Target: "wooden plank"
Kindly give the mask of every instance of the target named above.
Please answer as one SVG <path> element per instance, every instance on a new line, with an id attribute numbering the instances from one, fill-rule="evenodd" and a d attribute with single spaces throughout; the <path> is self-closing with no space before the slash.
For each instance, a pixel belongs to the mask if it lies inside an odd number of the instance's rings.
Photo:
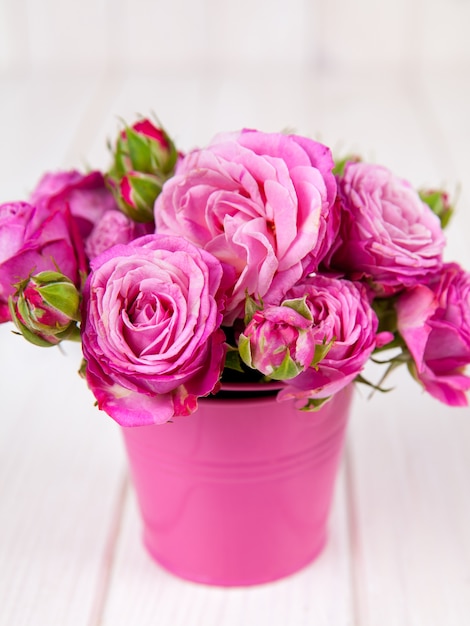
<path id="1" fill-rule="evenodd" d="M 394 397 L 378 396 L 369 402 L 364 400 L 357 407 L 351 430 L 348 470 L 350 474 L 353 529 L 352 556 L 355 580 L 361 582 L 357 588 L 358 623 L 365 626 L 379 623 L 385 626 L 394 624 L 460 625 L 470 613 L 470 597 L 468 584 L 470 571 L 470 496 L 466 479 L 469 473 L 470 417 L 468 409 L 451 410 L 422 395 L 416 385 L 403 374 L 398 379 Z"/>
<path id="2" fill-rule="evenodd" d="M 94 408 L 94 399 L 77 373 L 81 360 L 79 345 L 68 345 L 62 354 L 58 348 L 41 349 L 12 334 L 10 325 L 1 325 L 0 330 L 0 378 L 2 417 L 0 427 L 0 624 L 87 624 L 92 617 L 109 570 L 109 552 L 120 507 L 121 489 L 124 474 L 122 449 L 117 429 L 111 420 Z M 68 77 L 61 80 L 36 75 L 25 80 L 2 80 L 2 98 L 0 102 L 0 123 L 3 149 L 0 154 L 1 200 L 23 198 L 45 169 L 60 169 L 74 139 L 74 134 L 88 107 L 97 83 L 87 78 L 81 83 Z"/>
<path id="3" fill-rule="evenodd" d="M 194 584 L 180 579 L 168 573 L 151 559 L 140 542 L 141 524 L 132 487 L 131 489 L 115 561 L 112 583 L 102 619 L 99 623 L 103 626 L 122 626 L 134 623 L 144 626 L 149 626 L 157 621 L 163 626 L 182 626 L 189 623 L 207 626 L 237 626 L 241 623 L 253 626 L 264 623 L 274 626 L 306 626 L 312 624 L 330 626 L 351 624 L 352 600 L 349 582 L 350 569 L 345 504 L 345 478 L 342 470 L 338 481 L 330 524 L 330 537 L 326 548 L 316 561 L 301 571 L 281 581 L 247 588 L 220 588 Z"/>
<path id="4" fill-rule="evenodd" d="M 347 466 L 350 492 L 353 577 L 356 585 L 357 623 L 365 626 L 379 624 L 383 626 L 408 624 L 430 626 L 443 624 L 457 626 L 466 622 L 470 613 L 470 494 L 466 478 L 470 473 L 470 412 L 468 408 L 452 409 L 423 394 L 404 368 L 390 380 L 397 390 L 386 395 L 376 394 L 369 403 L 365 399 L 357 401 L 349 439 Z M 378 138 L 378 154 L 390 156 L 390 160 L 417 184 L 420 178 L 442 184 L 442 161 L 456 163 L 464 154 L 454 152 L 431 109 L 427 94 L 421 91 L 418 83 L 397 82 L 394 87 L 388 78 L 388 89 L 378 90 L 373 82 L 353 109 L 358 137 L 372 119 L 372 129 Z M 455 102 L 453 93 L 440 86 L 442 111 L 454 111 L 453 125 L 465 124 L 464 108 L 458 111 L 453 103 L 448 110 L 442 101 Z M 448 257 L 464 261 L 463 246 L 459 246 L 454 232 L 450 238 Z M 463 233 L 469 232 L 468 210 L 462 209 L 457 228 Z M 456 144 L 466 150 L 465 134 Z M 367 109 L 370 95 L 376 108 Z M 380 127 L 380 120 L 391 120 Z M 330 128 L 335 123 L 331 115 Z M 370 141 L 367 131 L 363 137 Z M 345 103 L 344 111 L 351 111 Z"/>

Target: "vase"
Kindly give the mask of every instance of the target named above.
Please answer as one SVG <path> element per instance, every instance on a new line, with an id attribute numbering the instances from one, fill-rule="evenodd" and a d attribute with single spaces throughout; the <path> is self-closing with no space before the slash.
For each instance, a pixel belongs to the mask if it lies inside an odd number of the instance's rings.
<path id="1" fill-rule="evenodd" d="M 122 429 L 129 460 L 131 474 L 143 523 L 143 542 L 151 556 L 167 570 L 184 579 L 218 586 L 247 586 L 275 580 L 296 572 L 314 560 L 326 543 L 327 523 L 352 395 L 352 386 L 348 386 L 316 412 L 297 411 L 292 402 L 277 402 L 274 394 L 251 397 L 236 387 L 230 397 L 216 397 L 200 400 L 198 410 L 190 416 L 176 418 L 171 423 Z"/>

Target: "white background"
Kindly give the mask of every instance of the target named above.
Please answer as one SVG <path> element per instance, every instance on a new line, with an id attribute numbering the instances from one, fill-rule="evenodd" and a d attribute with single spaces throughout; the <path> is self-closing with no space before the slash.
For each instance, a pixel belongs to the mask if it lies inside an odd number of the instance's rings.
<path id="1" fill-rule="evenodd" d="M 0 330 L 0 626 L 118 626 L 239 625 L 464 626 L 470 615 L 470 409 L 450 409 L 426 397 L 404 371 L 395 375 L 395 392 L 367 400 L 364 392 L 356 397 L 332 513 L 329 545 L 317 562 L 285 581 L 250 589 L 217 590 L 177 580 L 152 563 L 140 545 L 138 516 L 117 426 L 93 407 L 93 399 L 76 373 L 81 358 L 78 349 L 42 350 L 26 344 L 5 325 Z M 183 150 L 208 142 L 215 132 L 249 126 L 267 130 L 291 129 L 326 142 L 338 155 L 353 150 L 386 165 L 418 186 L 445 185 L 459 196 L 457 214 L 448 231 L 447 257 L 470 267 L 470 120 L 470 4 L 469 0 L 323 1 L 240 0 L 236 3 L 205 1 L 96 0 L 92 1 L 0 0 L 0 202 L 25 198 L 44 171 L 70 167 L 106 167 L 109 161 L 106 140 L 114 137 L 121 116 L 130 121 L 138 113 L 155 112 Z"/>

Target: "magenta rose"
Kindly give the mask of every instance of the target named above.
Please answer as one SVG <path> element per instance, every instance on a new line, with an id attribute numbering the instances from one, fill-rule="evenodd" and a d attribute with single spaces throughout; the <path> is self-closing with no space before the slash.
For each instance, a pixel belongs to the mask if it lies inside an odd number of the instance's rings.
<path id="1" fill-rule="evenodd" d="M 180 238 L 161 235 L 148 235 L 125 245 L 114 246 L 92 261 L 91 272 L 84 291 L 82 342 L 88 383 L 101 408 L 123 426 L 132 426 L 165 422 L 175 416 L 187 415 L 196 410 L 198 397 L 207 395 L 217 387 L 225 359 L 225 337 L 221 328 L 223 297 L 222 283 L 223 273 L 221 265 L 213 256 Z"/>
<path id="2" fill-rule="evenodd" d="M 417 285 L 401 295 L 396 304 L 399 331 L 404 340 L 413 359 L 412 372 L 427 392 L 445 404 L 453 406 L 465 406 L 469 403 L 465 391 L 470 390 L 470 377 L 464 372 L 470 361 L 470 275 L 456 264 L 447 264 L 439 274 L 427 285 Z"/>
<path id="3" fill-rule="evenodd" d="M 95 225 L 108 210 L 117 209 L 117 206 L 110 191 L 106 187 L 102 173 L 95 171 L 87 174 L 83 174 L 75 170 L 45 174 L 31 195 L 30 200 L 31 204 L 52 211 L 68 206 L 74 219 L 78 226 L 81 237 L 85 243 Z"/>
<path id="4" fill-rule="evenodd" d="M 240 354 L 244 362 L 250 367 L 259 371 L 265 375 L 278 380 L 285 380 L 295 377 L 312 363 L 315 350 L 315 344 L 311 330 L 313 323 L 313 319 L 310 312 L 303 299 L 283 302 L 281 306 L 269 306 L 262 310 L 256 311 L 246 328 L 239 338 L 238 345 Z"/>
<path id="5" fill-rule="evenodd" d="M 149 223 L 139 223 L 135 222 L 119 210 L 109 210 L 103 214 L 92 230 L 86 241 L 85 250 L 88 258 L 92 260 L 106 250 L 116 244 L 126 244 L 139 237 L 150 233 L 154 231 L 154 225 Z"/>
<path id="6" fill-rule="evenodd" d="M 332 213 L 336 192 L 336 182 L 332 173 L 333 161 L 328 148 L 314 141 L 297 136 L 245 130 L 237 133 L 218 136 L 207 148 L 189 153 L 178 166 L 176 175 L 166 182 L 155 204 L 156 232 L 181 235 L 236 269 L 236 278 L 224 321 L 229 324 L 242 315 L 246 293 L 269 304 L 279 304 L 288 290 L 308 271 L 315 269 L 327 252 L 336 233 L 337 221 Z"/>
<path id="7" fill-rule="evenodd" d="M 355 379 L 360 373 L 379 341 L 381 345 L 391 338 L 388 334 L 377 336 L 378 320 L 369 303 L 365 288 L 360 284 L 346 280 L 318 275 L 307 279 L 302 283 L 291 289 L 288 295 L 293 298 L 306 297 L 306 302 L 314 321 L 310 333 L 316 347 L 315 361 L 312 365 L 289 382 L 288 386 L 278 394 L 280 400 L 295 398 L 301 404 L 308 404 L 310 399 L 321 399 L 330 397 Z"/>
<path id="8" fill-rule="evenodd" d="M 15 285 L 32 275 L 47 270 L 58 271 L 71 280 L 76 287 L 80 287 L 82 274 L 85 270 L 85 259 L 81 240 L 67 206 L 64 210 L 55 208 L 50 210 L 45 208 L 37 207 L 23 202 L 0 204 L 0 323 L 11 319 L 7 301 L 16 291 Z"/>
<path id="9" fill-rule="evenodd" d="M 439 269 L 442 264 L 442 254 L 445 242 L 439 219 L 412 188 L 409 183 L 396 177 L 387 168 L 360 162 L 351 162 L 346 165 L 344 173 L 338 180 L 338 193 L 342 209 L 340 232 L 329 260 L 330 266 L 343 272 L 354 280 L 363 279 L 370 283 L 379 295 L 392 295 L 405 287 L 415 285 L 424 280 L 428 274 Z"/>

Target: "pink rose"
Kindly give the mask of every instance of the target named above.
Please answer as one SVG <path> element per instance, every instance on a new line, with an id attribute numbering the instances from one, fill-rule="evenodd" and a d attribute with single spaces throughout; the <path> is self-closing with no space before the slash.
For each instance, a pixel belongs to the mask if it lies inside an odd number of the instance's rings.
<path id="1" fill-rule="evenodd" d="M 431 395 L 447 405 L 456 406 L 466 406 L 468 402 L 465 392 L 470 389 L 470 378 L 465 372 L 465 368 L 470 362 L 470 274 L 461 269 L 457 264 L 446 264 L 439 275 L 435 276 L 429 284 L 415 286 L 400 296 L 396 305 L 399 332 L 403 338 L 414 361 L 412 373 Z"/>
<path id="2" fill-rule="evenodd" d="M 109 210 L 103 214 L 94 227 L 86 241 L 85 250 L 87 257 L 91 260 L 112 246 L 118 244 L 126 244 L 139 237 L 151 233 L 154 229 L 153 224 L 145 223 L 138 223 L 133 221 L 119 210 Z"/>
<path id="3" fill-rule="evenodd" d="M 340 232 L 329 261 L 331 267 L 342 271 L 354 280 L 365 279 L 372 284 L 378 295 L 392 295 L 407 286 L 412 286 L 424 280 L 428 274 L 439 269 L 442 263 L 442 254 L 445 242 L 439 219 L 405 180 L 399 179 L 384 167 L 360 162 L 350 162 L 346 166 L 343 176 L 338 179 L 338 190 L 342 208 Z"/>
<path id="4" fill-rule="evenodd" d="M 63 210 L 58 208 L 48 209 L 33 206 L 23 202 L 0 204 L 0 323 L 11 319 L 8 307 L 8 298 L 15 293 L 15 285 L 32 275 L 46 270 L 59 271 L 72 281 L 76 287 L 80 286 L 81 279 L 80 272 L 85 271 L 85 259 L 81 241 L 74 222 L 67 207 Z"/>
<path id="5" fill-rule="evenodd" d="M 21 283 L 15 296 L 11 310 L 13 320 L 17 328 L 26 339 L 34 344 L 45 347 L 57 344 L 65 339 L 77 340 L 80 336 L 77 324 L 80 320 L 80 295 L 78 290 L 68 278 L 57 272 L 49 270 L 38 273 Z"/>
<path id="6" fill-rule="evenodd" d="M 308 279 L 291 289 L 288 295 L 293 298 L 306 297 L 306 302 L 314 321 L 310 333 L 317 350 L 314 364 L 289 382 L 288 387 L 280 392 L 279 400 L 294 398 L 307 405 L 310 399 L 321 399 L 330 397 L 355 379 L 361 371 L 375 348 L 378 340 L 382 343 L 390 337 L 377 337 L 378 320 L 369 303 L 365 289 L 362 285 L 346 280 L 317 275 Z"/>
<path id="7" fill-rule="evenodd" d="M 101 173 L 97 171 L 86 174 L 73 170 L 45 174 L 31 195 L 30 200 L 31 204 L 51 211 L 68 206 L 74 219 L 78 226 L 80 234 L 84 242 L 90 234 L 94 226 L 108 210 L 118 209 L 111 193 L 105 185 L 104 179 Z"/>
<path id="8" fill-rule="evenodd" d="M 242 316 L 246 293 L 269 304 L 279 304 L 288 290 L 308 271 L 315 269 L 327 252 L 336 233 L 337 221 L 332 211 L 336 194 L 336 183 L 332 173 L 333 161 L 328 148 L 314 141 L 293 135 L 273 134 L 245 130 L 238 133 L 217 136 L 207 149 L 192 151 L 181 162 L 174 177 L 166 182 L 155 204 L 157 232 L 181 235 L 236 269 L 236 278 L 224 322 L 230 325 L 237 317 Z"/>
<path id="9" fill-rule="evenodd" d="M 239 339 L 238 344 L 240 354 L 245 363 L 250 367 L 259 371 L 265 375 L 278 380 L 286 380 L 296 376 L 310 365 L 314 357 L 315 344 L 311 330 L 313 321 L 310 311 L 302 299 L 291 301 L 284 301 L 281 306 L 270 306 L 256 312 Z"/>
<path id="10" fill-rule="evenodd" d="M 87 364 L 86 373 L 88 382 L 101 408 L 122 425 L 129 426 L 166 422 L 174 416 L 187 415 L 196 410 L 198 397 L 207 395 L 217 387 L 225 357 L 225 335 L 221 329 L 223 294 L 220 289 L 224 271 L 216 258 L 180 238 L 158 235 L 148 235 L 125 245 L 114 246 L 92 261 L 91 272 L 85 288 L 82 336 L 83 351 Z"/>

